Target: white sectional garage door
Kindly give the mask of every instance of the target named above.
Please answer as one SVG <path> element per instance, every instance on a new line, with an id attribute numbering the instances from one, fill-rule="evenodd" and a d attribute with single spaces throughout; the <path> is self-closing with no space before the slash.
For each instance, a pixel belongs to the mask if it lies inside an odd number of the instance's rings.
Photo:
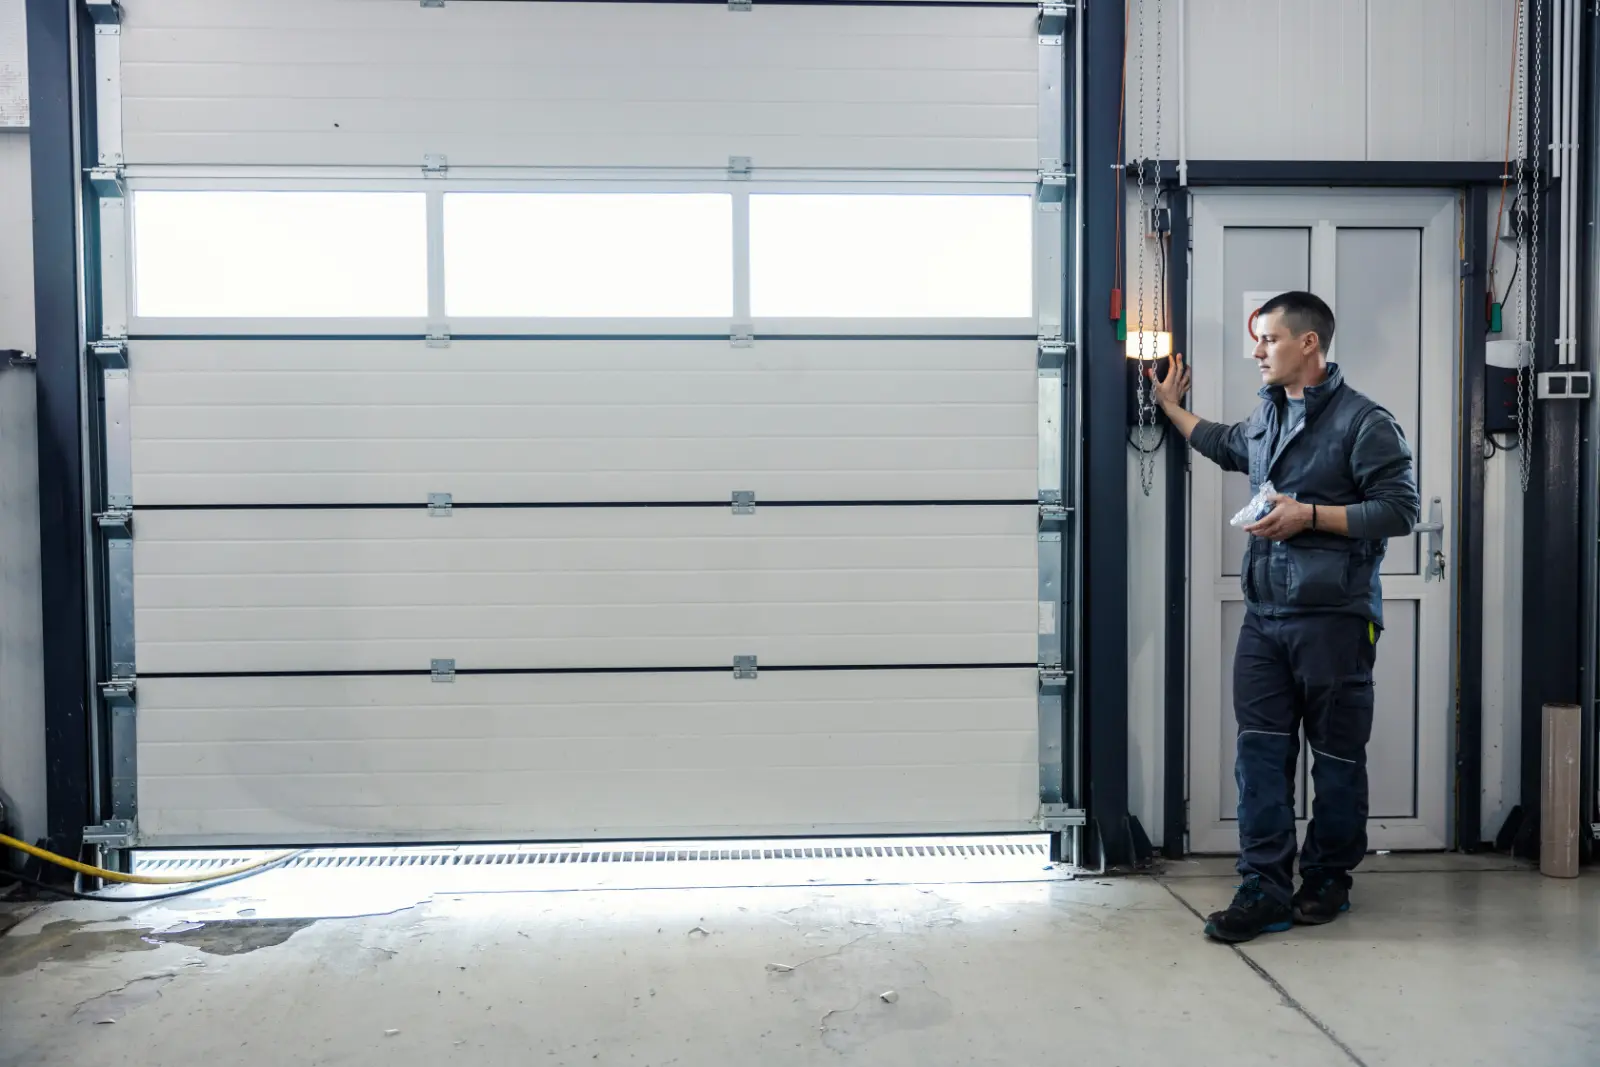
<path id="1" fill-rule="evenodd" d="M 1040 219 L 1038 8 L 1033 5 L 711 5 L 372 0 L 125 0 L 120 45 L 126 214 L 107 223 L 108 240 L 128 240 L 126 308 L 107 296 L 107 324 L 127 323 L 127 421 L 110 432 L 130 472 L 139 840 L 156 845 L 1018 830 L 1040 813 L 1040 634 L 1057 635 L 1057 606 L 1040 598 L 1040 292 Z"/>

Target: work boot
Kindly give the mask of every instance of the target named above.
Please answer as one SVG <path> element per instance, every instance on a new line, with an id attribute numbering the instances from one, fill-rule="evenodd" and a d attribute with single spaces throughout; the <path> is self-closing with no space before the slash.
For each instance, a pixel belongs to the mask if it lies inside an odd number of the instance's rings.
<path id="1" fill-rule="evenodd" d="M 1294 922 L 1306 925 L 1319 925 L 1329 923 L 1350 908 L 1348 888 L 1342 880 L 1332 875 L 1317 872 L 1304 876 L 1302 884 L 1290 901 Z"/>
<path id="2" fill-rule="evenodd" d="M 1234 944 L 1250 941 L 1262 933 L 1288 931 L 1292 925 L 1292 916 L 1289 906 L 1269 896 L 1260 888 L 1258 876 L 1250 875 L 1238 888 L 1232 903 L 1228 908 L 1208 916 L 1205 928 L 1206 936 L 1217 941 Z"/>

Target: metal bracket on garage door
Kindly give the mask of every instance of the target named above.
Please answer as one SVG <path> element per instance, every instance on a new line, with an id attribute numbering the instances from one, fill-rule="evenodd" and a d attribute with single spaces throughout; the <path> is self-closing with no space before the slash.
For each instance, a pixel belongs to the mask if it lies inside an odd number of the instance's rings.
<path id="1" fill-rule="evenodd" d="M 456 679 L 456 660 L 452 658 L 439 658 L 430 660 L 430 678 L 433 683 L 453 683 Z"/>
<path id="2" fill-rule="evenodd" d="M 1077 617 L 1078 533 L 1074 444 L 1078 414 L 1074 399 L 1078 388 L 1080 299 L 1067 297 L 1081 290 L 1071 251 L 1080 212 L 1077 173 L 1080 166 L 1078 126 L 1067 114 L 1081 90 L 1081 65 L 1069 59 L 1080 54 L 1079 2 L 1043 2 L 1038 5 L 1038 86 L 1034 264 L 1038 318 L 1037 359 L 1037 678 L 1040 829 L 1060 836 L 1059 858 L 1077 861 L 1084 811 L 1078 807 L 1078 695 L 1075 675 L 1079 621 Z"/>
<path id="3" fill-rule="evenodd" d="M 756 495 L 754 491 L 733 491 L 731 501 L 732 513 L 736 515 L 750 515 L 756 513 Z"/>
<path id="4" fill-rule="evenodd" d="M 109 811 L 101 810 L 108 821 L 90 830 L 98 836 L 93 842 L 108 848 L 129 847 L 133 839 L 120 826 L 132 827 L 137 811 L 136 744 L 137 740 L 136 673 L 134 618 L 134 544 L 130 376 L 127 343 L 118 339 L 91 343 L 89 352 L 100 368 L 102 425 L 100 439 L 103 497 L 102 507 L 94 515 L 103 560 L 105 658 L 110 677 L 99 685 L 104 727 L 104 752 L 110 768 Z"/>
<path id="5" fill-rule="evenodd" d="M 1042 804 L 1036 822 L 1040 829 L 1047 832 L 1063 832 L 1086 826 L 1086 810 L 1064 804 Z"/>
<path id="6" fill-rule="evenodd" d="M 758 657 L 754 655 L 735 655 L 733 659 L 733 674 L 735 679 L 744 680 L 754 680 L 758 678 Z"/>
<path id="7" fill-rule="evenodd" d="M 446 492 L 428 493 L 428 510 L 430 517 L 451 517 L 453 513 L 453 494 Z"/>

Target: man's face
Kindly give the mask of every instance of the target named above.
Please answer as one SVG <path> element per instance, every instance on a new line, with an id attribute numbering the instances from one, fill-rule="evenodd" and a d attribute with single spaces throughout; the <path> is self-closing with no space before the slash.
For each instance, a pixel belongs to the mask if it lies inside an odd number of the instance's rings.
<path id="1" fill-rule="evenodd" d="M 1318 351 L 1318 341 L 1315 334 L 1309 331 L 1296 336 L 1289 329 L 1282 312 L 1271 312 L 1257 316 L 1255 327 L 1258 340 L 1252 356 L 1257 360 L 1264 384 L 1279 387 L 1303 380 L 1308 368 L 1315 363 Z"/>

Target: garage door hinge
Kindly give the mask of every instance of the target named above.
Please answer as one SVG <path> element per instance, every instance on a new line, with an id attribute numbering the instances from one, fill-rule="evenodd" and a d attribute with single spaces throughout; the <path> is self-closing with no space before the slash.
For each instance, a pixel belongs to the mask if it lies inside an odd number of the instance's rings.
<path id="1" fill-rule="evenodd" d="M 102 369 L 115 370 L 128 368 L 127 345 L 123 340 L 111 339 L 92 342 L 89 347 L 91 353 Z"/>
<path id="2" fill-rule="evenodd" d="M 732 12 L 748 12 L 752 10 L 753 6 L 752 0 L 728 0 L 728 10 Z"/>
<path id="3" fill-rule="evenodd" d="M 1064 364 L 1068 347 L 1060 334 L 1047 334 L 1038 337 L 1037 342 L 1040 366 L 1060 366 Z"/>
<path id="4" fill-rule="evenodd" d="M 422 170 L 424 178 L 443 178 L 447 176 L 448 168 L 448 162 L 446 154 L 424 154 Z"/>
<path id="5" fill-rule="evenodd" d="M 452 657 L 442 659 L 432 659 L 430 663 L 430 680 L 435 683 L 453 683 L 456 679 L 456 661 Z"/>
<path id="6" fill-rule="evenodd" d="M 107 819 L 101 824 L 85 827 L 83 831 L 83 842 L 105 848 L 122 849 L 134 847 L 138 842 L 138 832 L 136 823 L 130 819 Z"/>
<path id="7" fill-rule="evenodd" d="M 450 348 L 451 339 L 447 325 L 442 323 L 430 323 L 427 327 L 427 331 L 425 335 L 425 345 L 429 348 Z"/>
<path id="8" fill-rule="evenodd" d="M 1065 686 L 1067 673 L 1060 665 L 1044 665 L 1039 668 L 1039 683 L 1042 688 L 1061 688 Z"/>
<path id="9" fill-rule="evenodd" d="M 420 0 L 420 6 L 423 8 L 432 8 L 441 9 L 445 7 L 445 0 Z"/>
<path id="10" fill-rule="evenodd" d="M 135 676 L 125 675 L 114 677 L 100 684 L 100 690 L 104 699 L 110 703 L 129 703 L 133 701 L 136 690 L 137 680 Z"/>
<path id="11" fill-rule="evenodd" d="M 1041 804 L 1036 823 L 1041 830 L 1048 832 L 1058 832 L 1087 825 L 1085 809 L 1075 808 L 1065 804 Z"/>
<path id="12" fill-rule="evenodd" d="M 428 510 L 430 517 L 451 517 L 453 513 L 453 497 L 451 493 L 446 492 L 428 493 Z"/>
<path id="13" fill-rule="evenodd" d="M 113 507 L 101 512 L 95 513 L 94 517 L 98 526 L 104 530 L 120 530 L 131 535 L 133 516 L 132 509 L 128 507 Z"/>
<path id="14" fill-rule="evenodd" d="M 750 179 L 752 171 L 752 156 L 729 156 L 727 172 L 730 179 Z"/>
<path id="15" fill-rule="evenodd" d="M 756 495 L 754 491 L 733 491 L 731 501 L 732 513 L 736 515 L 749 515 L 756 513 Z"/>
<path id="16" fill-rule="evenodd" d="M 755 680 L 758 676 L 758 657 L 754 655 L 735 655 L 733 659 L 733 675 L 735 679 L 746 680 Z"/>
<path id="17" fill-rule="evenodd" d="M 730 335 L 730 342 L 732 348 L 748 348 L 753 347 L 754 341 L 753 325 L 747 324 L 737 324 L 732 327 Z"/>
<path id="18" fill-rule="evenodd" d="M 90 167 L 87 172 L 93 192 L 102 199 L 113 199 L 125 197 L 126 191 L 124 169 L 119 165 Z"/>
<path id="19" fill-rule="evenodd" d="M 1058 500 L 1044 500 L 1039 505 L 1039 521 L 1044 522 L 1064 522 L 1068 517 L 1071 509 L 1067 508 Z"/>

